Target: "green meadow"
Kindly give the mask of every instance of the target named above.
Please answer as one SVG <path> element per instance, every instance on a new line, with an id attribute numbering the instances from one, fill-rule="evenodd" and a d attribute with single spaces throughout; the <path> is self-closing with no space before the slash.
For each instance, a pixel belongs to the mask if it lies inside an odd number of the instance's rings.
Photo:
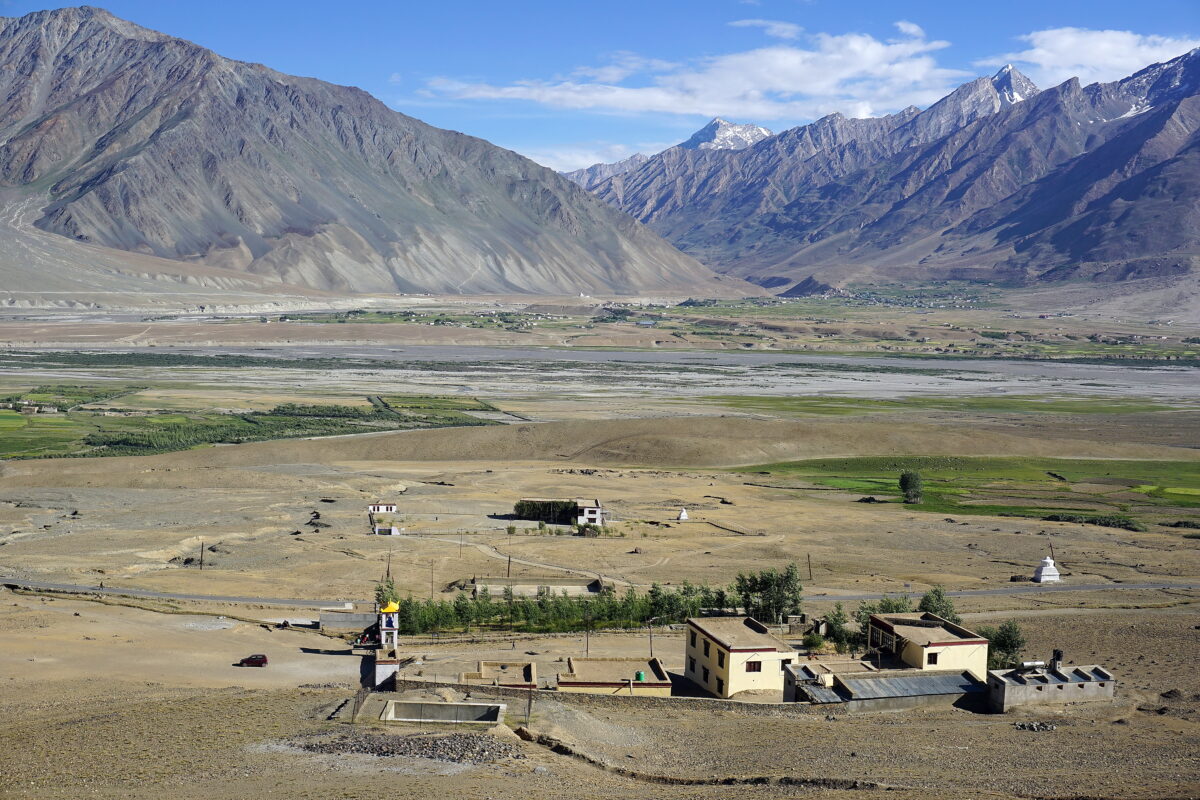
<path id="1" fill-rule="evenodd" d="M 773 482 L 793 478 L 874 498 L 907 509 L 944 514 L 984 514 L 1041 518 L 1052 514 L 1114 515 L 1150 525 L 1183 519 L 1200 519 L 1200 462 L 1004 457 L 962 457 L 916 456 L 912 457 L 870 457 L 810 460 L 769 464 L 739 470 Z M 901 504 L 898 477 L 905 471 L 919 472 L 924 482 L 924 497 L 920 504 Z"/>
<path id="2" fill-rule="evenodd" d="M 895 412 L 936 410 L 958 412 L 1097 414 L 1115 414 L 1174 410 L 1174 406 L 1145 400 L 1082 396 L 1034 395 L 1006 395 L 949 397 L 913 396 L 889 399 L 842 396 L 774 396 L 715 395 L 704 398 L 707 402 L 729 408 L 759 412 L 802 415 L 843 416 Z"/>

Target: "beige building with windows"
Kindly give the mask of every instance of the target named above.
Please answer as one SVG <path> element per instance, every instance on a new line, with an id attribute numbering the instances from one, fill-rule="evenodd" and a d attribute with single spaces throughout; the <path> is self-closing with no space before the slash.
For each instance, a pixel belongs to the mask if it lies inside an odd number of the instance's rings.
<path id="1" fill-rule="evenodd" d="M 870 615 L 868 630 L 868 647 L 893 656 L 910 668 L 944 671 L 968 671 L 979 681 L 987 678 L 988 641 L 976 633 L 928 612 Z"/>
<path id="2" fill-rule="evenodd" d="M 784 686 L 784 666 L 798 660 L 796 652 L 791 646 L 770 632 L 765 625 L 749 617 L 688 618 L 685 645 L 685 676 L 698 686 L 717 697 L 728 698 L 741 692 L 759 690 L 782 691 Z"/>

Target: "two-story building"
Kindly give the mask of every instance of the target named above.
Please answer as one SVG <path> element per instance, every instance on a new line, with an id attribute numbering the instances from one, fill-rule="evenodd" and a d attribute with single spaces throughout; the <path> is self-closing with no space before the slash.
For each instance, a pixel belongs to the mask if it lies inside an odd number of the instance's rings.
<path id="1" fill-rule="evenodd" d="M 784 683 L 784 666 L 798 659 L 795 649 L 770 632 L 765 625 L 749 617 L 688 618 L 685 645 L 685 676 L 698 686 L 717 697 L 728 698 L 745 691 L 760 690 L 782 691 Z"/>
<path id="2" fill-rule="evenodd" d="M 978 680 L 985 680 L 987 675 L 988 641 L 976 633 L 928 612 L 870 615 L 868 629 L 868 647 L 893 656 L 905 665 L 916 669 L 946 671 L 968 671 Z"/>

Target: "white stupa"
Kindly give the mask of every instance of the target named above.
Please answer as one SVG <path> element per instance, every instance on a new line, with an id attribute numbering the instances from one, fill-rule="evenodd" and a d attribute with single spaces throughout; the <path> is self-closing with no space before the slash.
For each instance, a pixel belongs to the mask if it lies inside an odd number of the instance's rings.
<path id="1" fill-rule="evenodd" d="M 1040 564 L 1035 570 L 1032 581 L 1040 583 L 1053 582 L 1061 582 L 1061 577 L 1053 559 L 1048 556 L 1043 558 Z"/>
<path id="2" fill-rule="evenodd" d="M 689 516 L 686 508 L 681 508 L 680 512 L 677 518 L 678 521 L 685 521 L 689 520 Z"/>

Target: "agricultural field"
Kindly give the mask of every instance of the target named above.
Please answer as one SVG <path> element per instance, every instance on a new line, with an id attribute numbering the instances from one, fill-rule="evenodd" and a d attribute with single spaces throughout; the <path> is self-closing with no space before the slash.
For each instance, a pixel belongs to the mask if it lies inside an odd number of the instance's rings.
<path id="1" fill-rule="evenodd" d="M 76 410 L 50 414 L 27 414 L 0 408 L 0 458 L 91 457 L 163 453 L 207 445 L 436 427 L 490 425 L 494 421 L 469 415 L 462 410 L 496 410 L 494 406 L 469 398 L 449 398 L 417 396 L 394 398 L 395 406 L 375 397 L 351 404 L 332 402 L 313 404 L 285 402 L 266 409 L 238 412 L 211 409 L 211 403 L 203 403 L 203 391 L 193 391 L 193 408 L 182 411 L 153 410 L 138 402 L 125 407 L 118 401 L 143 391 L 145 386 L 46 386 L 18 395 L 27 403 L 31 397 L 56 398 Z M 102 404 L 103 408 L 81 408 L 83 403 Z"/>
<path id="2" fill-rule="evenodd" d="M 1200 526 L 1200 464 L 1174 461 L 1152 461 L 984 457 L 911 457 L 821 459 L 762 465 L 746 472 L 770 483 L 800 478 L 817 486 L 857 493 L 876 502 L 891 503 L 904 510 L 943 514 L 1025 517 L 1050 521 L 1082 522 L 1132 530 L 1146 530 L 1148 526 L 1178 527 L 1185 537 L 1192 522 Z M 920 503 L 902 503 L 898 477 L 905 472 L 917 472 L 923 480 L 923 495 Z"/>
<path id="3" fill-rule="evenodd" d="M 1092 396 L 1012 395 L 948 397 L 913 396 L 890 399 L 827 395 L 823 396 L 797 397 L 720 395 L 705 398 L 714 405 L 743 410 L 791 415 L 823 415 L 846 416 L 893 412 L 941 411 L 968 413 L 1096 414 L 1119 414 L 1167 411 L 1187 406 L 1191 404 L 1172 405 L 1136 398 L 1119 398 Z"/>

